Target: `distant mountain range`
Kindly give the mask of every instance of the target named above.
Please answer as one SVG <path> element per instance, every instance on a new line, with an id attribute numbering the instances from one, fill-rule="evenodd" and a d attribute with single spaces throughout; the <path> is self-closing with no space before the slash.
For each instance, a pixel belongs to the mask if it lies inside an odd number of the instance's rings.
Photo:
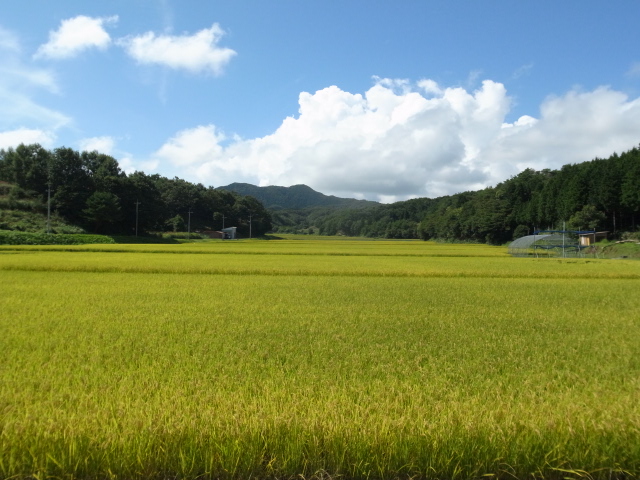
<path id="1" fill-rule="evenodd" d="M 260 201 L 266 208 L 272 210 L 295 209 L 301 209 L 313 207 L 334 207 L 357 208 L 367 206 L 379 205 L 378 202 L 348 198 L 343 198 L 325 195 L 312 189 L 306 185 L 294 185 L 289 187 L 275 186 L 271 186 L 261 187 L 245 183 L 233 183 L 226 186 L 217 187 L 217 189 L 232 191 L 242 195 L 249 195 L 254 197 Z"/>

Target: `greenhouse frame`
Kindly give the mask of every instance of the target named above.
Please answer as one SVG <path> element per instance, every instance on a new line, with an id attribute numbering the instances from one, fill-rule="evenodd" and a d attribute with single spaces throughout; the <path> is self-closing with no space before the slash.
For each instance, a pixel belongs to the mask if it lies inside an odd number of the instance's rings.
<path id="1" fill-rule="evenodd" d="M 588 245 L 582 245 L 579 239 L 580 235 L 595 234 L 595 231 L 546 230 L 538 230 L 532 235 L 525 236 L 517 239 L 510 243 L 508 249 L 508 253 L 517 257 L 536 257 L 569 258 L 584 257 L 585 251 L 590 248 Z"/>

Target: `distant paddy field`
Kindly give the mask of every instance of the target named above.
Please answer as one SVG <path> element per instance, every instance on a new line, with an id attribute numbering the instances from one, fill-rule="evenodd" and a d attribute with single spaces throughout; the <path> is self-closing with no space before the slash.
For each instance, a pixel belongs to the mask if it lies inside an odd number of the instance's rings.
<path id="1" fill-rule="evenodd" d="M 217 241 L 170 245 L 0 246 L 0 477 L 22 479 L 207 479 L 302 479 L 637 478 L 640 474 L 640 262 L 629 260 L 511 258 L 503 247 L 405 241 L 288 237 L 280 241 Z"/>

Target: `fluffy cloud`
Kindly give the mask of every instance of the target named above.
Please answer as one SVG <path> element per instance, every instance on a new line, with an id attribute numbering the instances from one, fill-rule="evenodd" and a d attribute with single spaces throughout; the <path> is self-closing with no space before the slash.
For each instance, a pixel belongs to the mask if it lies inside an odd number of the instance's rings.
<path id="1" fill-rule="evenodd" d="M 199 31 L 192 35 L 171 36 L 167 35 L 157 35 L 152 32 L 148 32 L 140 36 L 123 38 L 118 42 L 126 51 L 129 55 L 142 64 L 157 64 L 167 66 L 174 69 L 184 69 L 194 73 L 206 72 L 218 75 L 236 53 L 233 49 L 219 47 L 218 42 L 225 33 L 218 24 L 213 24 L 211 28 Z"/>
<path id="2" fill-rule="evenodd" d="M 422 80 L 414 87 L 404 81 L 378 80 L 365 94 L 353 94 L 332 86 L 316 92 L 299 94 L 299 116 L 286 118 L 273 134 L 255 139 L 228 139 L 212 125 L 182 131 L 169 140 L 152 157 L 161 164 L 171 164 L 180 169 L 180 176 L 218 186 L 238 181 L 266 185 L 288 185 L 304 183 L 325 193 L 389 201 L 424 196 L 433 197 L 493 185 L 526 168 L 557 168 L 564 164 L 581 162 L 630 148 L 637 143 L 640 129 L 640 99 L 631 100 L 622 93 L 603 87 L 589 92 L 571 91 L 560 97 L 549 97 L 541 106 L 539 119 L 526 114 L 513 123 L 505 123 L 512 103 L 503 84 L 486 79 L 475 92 L 456 87 L 445 88 L 430 80 Z"/>
<path id="3" fill-rule="evenodd" d="M 630 100 L 624 93 L 601 87 L 589 92 L 571 91 L 560 97 L 550 97 L 540 106 L 541 115 L 539 119 L 524 117 L 512 125 L 506 124 L 498 135 L 478 156 L 474 162 L 486 171 L 491 171 L 494 182 L 515 174 L 526 168 L 542 169 L 547 168 L 557 168 L 565 164 L 583 162 L 597 157 L 606 158 L 614 152 L 620 152 L 637 145 L 640 128 L 640 99 Z"/>
<path id="4" fill-rule="evenodd" d="M 115 145 L 115 141 L 112 137 L 106 136 L 99 137 L 94 137 L 83 139 L 79 141 L 80 150 L 89 152 L 93 151 L 97 151 L 104 154 L 112 155 Z"/>
<path id="5" fill-rule="evenodd" d="M 72 57 L 85 50 L 91 48 L 107 49 L 111 42 L 111 38 L 104 28 L 105 25 L 113 24 L 118 21 L 118 16 L 94 18 L 81 15 L 65 20 L 63 20 L 58 30 L 49 32 L 49 41 L 39 47 L 34 57 L 39 58 L 45 58 L 60 59 Z"/>
<path id="6" fill-rule="evenodd" d="M 22 128 L 10 131 L 0 132 L 0 148 L 5 149 L 11 147 L 16 147 L 22 143 L 26 144 L 32 144 L 37 143 L 46 148 L 50 148 L 52 147 L 56 137 L 53 133 L 41 130 Z"/>
<path id="7" fill-rule="evenodd" d="M 188 166 L 194 164 L 200 165 L 223 155 L 223 149 L 219 143 L 225 139 L 223 134 L 217 132 L 214 126 L 210 125 L 182 131 L 165 143 L 155 155 L 161 159 L 167 160 L 175 165 L 182 166 Z"/>

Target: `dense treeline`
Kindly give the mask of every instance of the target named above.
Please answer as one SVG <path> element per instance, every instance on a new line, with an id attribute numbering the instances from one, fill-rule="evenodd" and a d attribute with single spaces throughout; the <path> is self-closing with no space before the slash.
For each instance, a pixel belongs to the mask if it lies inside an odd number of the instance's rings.
<path id="1" fill-rule="evenodd" d="M 176 177 L 171 179 L 156 174 L 150 175 L 137 171 L 128 175 L 120 169 L 118 162 L 113 157 L 96 152 L 80 152 L 64 147 L 50 151 L 36 144 L 0 150 L 0 180 L 11 183 L 30 195 L 38 196 L 46 206 L 49 186 L 51 190 L 51 209 L 71 223 L 84 226 L 90 232 L 130 234 L 135 233 L 137 212 L 139 232 L 162 231 L 186 231 L 189 226 L 191 231 L 236 226 L 240 235 L 248 235 L 250 217 L 252 234 L 261 235 L 271 229 L 271 217 L 261 203 L 254 198 L 191 183 Z"/>
<path id="2" fill-rule="evenodd" d="M 290 233 L 317 233 L 323 235 L 365 236 L 375 238 L 404 238 L 408 239 L 417 238 L 417 227 L 425 212 L 436 201 L 428 198 L 422 198 L 386 205 L 371 206 L 366 204 L 357 208 L 320 207 L 294 210 L 277 210 L 272 212 L 274 228 L 277 232 Z"/>
<path id="3" fill-rule="evenodd" d="M 563 166 L 560 170 L 526 170 L 497 186 L 474 192 L 466 192 L 434 199 L 416 199 L 372 208 L 324 211 L 318 209 L 274 214 L 274 222 L 280 230 L 315 227 L 319 233 L 329 235 L 342 234 L 346 235 L 393 238 L 414 238 L 480 242 L 499 244 L 529 233 L 535 228 L 561 228 L 563 221 L 572 229 L 599 229 L 614 232 L 636 229 L 640 214 L 640 149 L 634 148 L 620 155 L 614 154 L 607 159 L 597 159 L 583 163 Z"/>
<path id="4" fill-rule="evenodd" d="M 69 148 L 59 148 L 49 151 L 36 144 L 0 151 L 0 178 L 38 196 L 46 203 L 48 185 L 51 186 L 52 208 L 68 221 L 93 232 L 130 234 L 135 232 L 136 205 L 138 205 L 138 231 L 185 231 L 190 218 L 191 230 L 219 229 L 223 226 L 237 226 L 240 234 L 248 235 L 250 216 L 254 236 L 271 230 L 271 215 L 277 231 L 392 238 L 414 238 L 482 242 L 499 244 L 529 233 L 535 228 L 560 228 L 564 220 L 571 229 L 599 229 L 614 232 L 636 230 L 640 214 L 640 150 L 636 148 L 622 154 L 563 167 L 559 170 L 526 170 L 497 186 L 474 192 L 465 192 L 433 199 L 423 198 L 387 205 L 346 208 L 317 207 L 298 210 L 276 210 L 270 215 L 260 202 L 253 197 L 191 183 L 176 177 L 172 179 L 138 172 L 128 175 L 122 172 L 115 158 L 96 152 L 78 152 Z"/>
<path id="5" fill-rule="evenodd" d="M 559 170 L 536 171 L 529 169 L 495 187 L 476 192 L 469 192 L 438 199 L 438 205 L 427 213 L 418 227 L 419 236 L 424 239 L 437 238 L 501 243 L 532 232 L 536 228 L 561 228 L 564 221 L 567 228 L 575 230 L 600 229 L 615 233 L 625 230 L 636 230 L 640 208 L 640 150 L 635 148 L 620 155 L 614 154 L 607 159 L 598 159 L 578 164 L 564 166 Z"/>

